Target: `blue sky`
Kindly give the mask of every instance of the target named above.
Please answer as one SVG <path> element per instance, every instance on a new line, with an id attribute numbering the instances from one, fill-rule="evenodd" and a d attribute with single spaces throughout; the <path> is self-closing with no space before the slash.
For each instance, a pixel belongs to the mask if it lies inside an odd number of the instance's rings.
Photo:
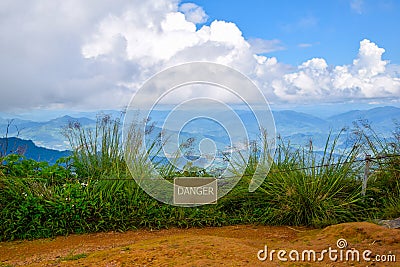
<path id="1" fill-rule="evenodd" d="M 237 1 L 221 0 L 215 1 L 199 0 L 194 2 L 203 7 L 209 17 L 207 21 L 222 20 L 235 22 L 240 29 L 246 39 L 259 38 L 267 40 L 279 40 L 277 47 L 282 46 L 282 50 L 266 54 L 276 56 L 279 60 L 289 64 L 297 65 L 313 57 L 324 57 L 329 64 L 337 65 L 350 64 L 357 53 L 360 41 L 367 38 L 386 50 L 383 58 L 397 64 L 400 64 L 400 37 L 397 33 L 397 25 L 400 25 L 400 2 L 388 0 L 332 0 L 322 1 L 318 0 L 300 1 L 283 0 L 279 1 L 252 0 L 248 1 Z"/>
<path id="2" fill-rule="evenodd" d="M 264 1 L 195 0 L 191 1 L 165 0 L 120 0 L 112 1 L 86 0 L 40 0 L 1 0 L 0 5 L 0 85 L 1 91 L 0 112 L 19 113 L 72 110 L 120 109 L 128 104 L 131 98 L 148 78 L 168 67 L 192 61 L 208 61 L 223 64 L 239 70 L 253 80 L 273 106 L 280 108 L 308 107 L 317 103 L 331 106 L 366 107 L 380 105 L 400 105 L 400 38 L 397 33 L 400 22 L 400 2 L 392 0 Z M 178 101 L 198 96 L 195 90 L 189 90 Z"/>

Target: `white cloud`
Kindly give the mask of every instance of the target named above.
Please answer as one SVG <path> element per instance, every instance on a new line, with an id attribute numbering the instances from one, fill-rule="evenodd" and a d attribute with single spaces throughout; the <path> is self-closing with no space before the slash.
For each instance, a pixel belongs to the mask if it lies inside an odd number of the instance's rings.
<path id="1" fill-rule="evenodd" d="M 361 77 L 372 77 L 385 72 L 385 66 L 389 62 L 382 60 L 382 54 L 386 51 L 382 48 L 379 48 L 377 45 L 366 39 L 360 42 L 360 47 L 359 51 L 358 58 L 353 61 L 354 68 Z"/>
<path id="2" fill-rule="evenodd" d="M 204 23 L 207 21 L 208 17 L 203 8 L 193 3 L 184 3 L 180 5 L 179 10 L 180 11 L 184 14 L 187 21 L 197 24 L 200 23 Z"/>
<path id="3" fill-rule="evenodd" d="M 267 57 L 259 54 L 284 49 L 279 40 L 245 39 L 240 29 L 235 23 L 217 20 L 199 27 L 198 23 L 204 23 L 207 17 L 203 9 L 193 4 L 181 4 L 174 0 L 159 0 L 149 1 L 131 0 L 103 1 L 91 0 L 83 1 L 77 0 L 61 1 L 45 0 L 39 1 L 3 0 L 0 5 L 4 15 L 0 19 L 0 86 L 1 90 L 0 109 L 49 107 L 68 108 L 113 108 L 125 106 L 132 95 L 146 79 L 168 66 L 191 61 L 210 61 L 225 64 L 238 69 L 256 82 L 271 102 L 335 101 L 345 98 L 375 98 L 388 97 L 395 98 L 400 96 L 399 67 L 381 59 L 384 50 L 368 40 L 361 41 L 359 53 L 351 65 L 331 66 L 322 58 L 311 59 L 298 66 L 291 66 L 280 62 L 274 57 Z M 317 23 L 314 19 L 303 20 L 302 26 L 312 26 Z M 190 97 L 196 92 L 189 92 Z"/>
<path id="4" fill-rule="evenodd" d="M 65 108 L 76 107 L 85 108 L 114 107 L 134 91 L 128 88 L 123 88 L 117 85 L 121 81 L 126 81 L 142 75 L 148 75 L 139 62 L 129 61 L 126 57 L 126 39 L 119 35 L 113 36 L 111 43 L 95 48 L 99 50 L 108 50 L 107 56 L 89 59 L 83 57 L 81 51 L 87 37 L 92 35 L 102 23 L 113 18 L 117 19 L 123 14 L 135 13 L 131 17 L 133 22 L 139 29 L 153 26 L 161 27 L 160 21 L 165 19 L 165 15 L 177 9 L 178 2 L 166 0 L 144 1 L 134 0 L 99 1 L 95 0 L 82 1 L 78 0 L 59 1 L 47 0 L 40 1 L 3 0 L 1 4 L 0 29 L 0 86 L 1 90 L 0 105 L 1 110 L 55 107 Z M 103 25 L 105 30 L 109 25 Z M 120 94 L 125 94 L 121 99 Z M 112 26 L 119 28 L 117 24 Z"/>
<path id="5" fill-rule="evenodd" d="M 319 95 L 326 95 L 329 91 L 329 75 L 328 66 L 324 59 L 318 58 L 314 58 L 302 64 L 298 67 L 298 72 L 285 74 L 282 79 L 274 80 L 273 85 L 274 91 L 276 95 L 284 100 L 290 101 L 294 101 L 302 99 L 309 99 Z"/>
<path id="6" fill-rule="evenodd" d="M 270 40 L 266 40 L 258 38 L 248 39 L 249 44 L 251 45 L 251 49 L 254 54 L 258 54 L 269 53 L 276 51 L 285 50 L 285 48 L 281 42 L 280 40 L 276 39 Z"/>
<path id="7" fill-rule="evenodd" d="M 153 24 L 149 27 L 143 27 L 133 22 L 131 16 L 137 15 L 132 13 L 127 13 L 118 17 L 110 16 L 103 20 L 99 26 L 96 32 L 89 37 L 87 42 L 82 49 L 82 53 L 86 59 L 93 59 L 106 57 L 110 57 L 116 50 L 114 46 L 116 37 L 126 40 L 126 60 L 135 62 L 146 69 L 160 66 L 166 66 L 196 60 L 208 60 L 228 64 L 236 60 L 242 52 L 248 52 L 249 45 L 242 36 L 242 33 L 234 23 L 214 20 L 209 26 L 204 25 L 197 31 L 195 24 L 186 20 L 182 13 L 173 11 L 165 14 L 163 18 L 159 21 L 159 25 Z"/>
<path id="8" fill-rule="evenodd" d="M 283 75 L 283 79 L 278 79 L 273 81 L 273 86 L 275 94 L 280 98 L 287 101 L 306 102 L 311 102 L 316 100 L 331 101 L 337 101 L 343 99 L 358 99 L 388 97 L 397 98 L 400 96 L 400 77 L 386 72 L 387 61 L 381 59 L 385 49 L 380 48 L 369 40 L 366 39 L 361 41 L 358 55 L 351 65 L 329 67 L 323 58 L 315 58 L 308 61 L 299 66 L 295 72 Z"/>

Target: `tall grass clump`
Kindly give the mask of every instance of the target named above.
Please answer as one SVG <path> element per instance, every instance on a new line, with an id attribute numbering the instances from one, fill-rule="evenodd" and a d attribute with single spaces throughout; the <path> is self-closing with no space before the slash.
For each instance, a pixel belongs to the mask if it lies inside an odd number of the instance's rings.
<path id="1" fill-rule="evenodd" d="M 142 180 L 148 177 L 155 176 L 156 169 L 154 168 L 158 165 L 153 163 L 154 159 L 162 149 L 162 145 L 160 145 L 160 139 L 158 138 L 155 140 L 151 140 L 146 148 L 144 140 L 146 133 L 148 134 L 152 131 L 153 127 L 148 128 L 143 132 L 143 127 L 145 127 L 145 121 L 140 121 L 134 120 L 125 126 L 124 139 L 124 156 L 126 161 L 129 162 L 130 171 L 137 182 L 140 184 Z"/>
<path id="2" fill-rule="evenodd" d="M 308 147 L 296 148 L 282 141 L 278 144 L 275 157 L 275 161 L 265 181 L 256 194 L 258 203 L 264 203 L 264 208 L 259 210 L 259 222 L 277 225 L 304 225 L 320 227 L 336 223 L 357 220 L 362 217 L 359 207 L 361 203 L 360 189 L 361 184 L 358 175 L 361 166 L 355 162 L 359 154 L 359 145 L 357 141 L 345 151 L 338 152 L 337 143 L 341 135 L 341 132 L 332 141 L 330 135 L 327 141 L 322 156 L 315 152 L 311 140 Z"/>
<path id="3" fill-rule="evenodd" d="M 70 143 L 73 153 L 72 155 L 73 163 L 77 176 L 81 178 L 120 177 L 124 177 L 128 174 L 125 162 L 123 158 L 121 136 L 121 123 L 119 118 L 113 118 L 109 115 L 100 114 L 97 118 L 96 124 L 94 128 L 84 127 L 78 122 L 71 121 L 64 129 L 63 133 Z"/>
<path id="4" fill-rule="evenodd" d="M 266 131 L 262 131 L 262 133 L 257 140 L 250 140 L 246 145 L 247 150 L 242 150 L 238 149 L 233 152 L 230 157 L 225 159 L 228 163 L 228 174 L 224 182 L 231 183 L 229 186 L 236 183 L 233 189 L 225 196 L 218 201 L 224 205 L 226 210 L 232 214 L 236 214 L 246 222 L 250 223 L 258 220 L 260 216 L 264 216 L 265 208 L 265 195 L 262 189 L 262 184 L 265 183 L 265 176 L 269 169 L 273 163 L 273 154 L 274 142 L 270 140 Z M 257 186 L 261 186 L 255 192 L 254 190 Z"/>

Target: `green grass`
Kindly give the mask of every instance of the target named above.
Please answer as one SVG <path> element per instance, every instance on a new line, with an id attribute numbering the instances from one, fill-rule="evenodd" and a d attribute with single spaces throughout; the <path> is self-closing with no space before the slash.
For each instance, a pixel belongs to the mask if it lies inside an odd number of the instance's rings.
<path id="1" fill-rule="evenodd" d="M 80 253 L 82 254 L 69 255 L 60 259 L 60 261 L 69 261 L 78 260 L 84 258 L 86 258 L 88 255 L 84 253 Z"/>
<path id="2" fill-rule="evenodd" d="M 316 155 L 311 144 L 307 149 L 307 151 L 299 150 L 292 152 L 289 148 L 282 146 L 278 149 L 279 159 L 269 178 L 263 187 L 269 203 L 271 203 L 271 213 L 266 217 L 266 221 L 275 224 L 298 225 L 323 226 L 348 221 L 355 221 L 360 219 L 357 211 L 362 199 L 360 193 L 361 188 L 357 176 L 360 170 L 360 166 L 354 162 L 359 153 L 357 142 L 346 151 L 343 151 L 340 156 L 335 156 L 336 145 L 341 135 L 337 135 L 332 142 L 328 139 L 321 159 L 317 159 Z M 297 171 L 290 171 L 294 168 Z"/>
<path id="3" fill-rule="evenodd" d="M 164 204 L 147 195 L 132 177 L 125 163 L 119 134 L 120 121 L 99 117 L 97 129 L 90 131 L 72 123 L 65 130 L 74 151 L 71 158 L 62 159 L 54 166 L 38 163 L 15 155 L 0 159 L 2 163 L 0 171 L 0 240 L 31 239 L 76 233 L 83 233 L 107 231 L 123 231 L 141 228 L 156 229 L 174 227 L 186 228 L 243 224 L 296 225 L 319 227 L 344 222 L 400 217 L 399 157 L 383 158 L 374 163 L 365 198 L 360 195 L 364 162 L 357 161 L 367 149 L 375 156 L 382 152 L 397 156 L 400 141 L 393 143 L 359 130 L 351 146 L 336 155 L 337 143 L 341 135 L 328 137 L 323 155 L 317 155 L 311 143 L 307 146 L 298 148 L 279 140 L 275 160 L 267 177 L 258 189 L 252 193 L 248 192 L 251 177 L 256 169 L 258 158 L 267 156 L 255 153 L 250 156 L 250 161 L 244 166 L 245 174 L 233 190 L 219 200 L 217 204 L 191 208 L 177 207 Z M 145 160 L 160 148 L 156 141 L 146 150 L 141 149 L 141 136 L 134 124 L 130 130 L 129 157 L 124 157 L 134 162 L 133 174 L 138 178 L 154 171 L 154 167 Z M 171 166 L 159 166 L 165 178 L 186 175 L 208 176 L 204 170 L 188 169 L 177 171 Z"/>
<path id="4" fill-rule="evenodd" d="M 108 177 L 121 178 L 125 178 L 128 174 L 124 158 L 122 152 L 122 143 L 120 139 L 120 127 L 121 123 L 119 118 L 114 119 L 107 115 L 98 115 L 96 126 L 94 129 L 87 129 L 83 127 L 77 122 L 71 122 L 63 129 L 63 133 L 68 140 L 73 151 L 72 160 L 72 167 L 79 178 L 83 179 Z"/>

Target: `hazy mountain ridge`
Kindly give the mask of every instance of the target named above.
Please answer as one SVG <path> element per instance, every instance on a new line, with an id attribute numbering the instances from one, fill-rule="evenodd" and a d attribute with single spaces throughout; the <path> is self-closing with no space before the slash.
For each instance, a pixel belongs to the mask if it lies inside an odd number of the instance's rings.
<path id="1" fill-rule="evenodd" d="M 337 115 L 329 117 L 329 120 L 333 125 L 351 126 L 353 122 L 359 120 L 363 120 L 370 124 L 374 130 L 383 132 L 393 130 L 396 122 L 400 122 L 400 108 L 389 106 L 379 107 L 368 110 L 356 110 L 347 112 Z"/>
<path id="2" fill-rule="evenodd" d="M 8 123 L 11 122 L 9 127 L 8 136 L 14 137 L 18 137 L 25 140 L 32 140 L 36 145 L 47 148 L 51 149 L 60 150 L 70 149 L 69 144 L 66 139 L 62 132 L 63 128 L 67 126 L 69 122 L 73 122 L 77 121 L 83 126 L 94 126 L 96 122 L 93 120 L 84 117 L 78 118 L 74 118 L 70 116 L 66 115 L 66 116 L 61 117 L 44 122 L 38 122 L 16 119 L 12 121 L 8 120 L 0 120 L 0 134 L 2 134 L 4 138 L 6 133 Z M 5 123 L 1 123 L 5 121 Z"/>
<path id="3" fill-rule="evenodd" d="M 384 136 L 391 136 L 396 126 L 395 122 L 400 120 L 400 108 L 389 106 L 384 107 L 379 107 L 367 110 L 355 110 L 338 114 L 324 119 L 315 115 L 289 110 L 273 111 L 276 128 L 276 133 L 286 141 L 290 140 L 291 144 L 298 145 L 307 145 L 312 139 L 314 147 L 318 150 L 324 146 L 329 133 L 336 134 L 345 127 L 353 128 L 353 121 L 362 120 L 367 120 L 373 129 Z M 46 121 L 39 122 L 19 119 L 14 119 L 8 128 L 8 137 L 17 137 L 27 140 L 32 140 L 35 145 L 50 149 L 61 150 L 71 149 L 68 142 L 61 130 L 71 122 L 78 122 L 85 127 L 94 127 L 96 123 L 94 112 L 88 114 L 92 118 L 84 117 L 77 118 L 67 115 Z M 197 127 L 188 127 L 183 129 L 182 135 L 183 139 L 192 136 L 199 141 L 204 138 L 210 138 L 217 142 L 218 148 L 225 142 L 229 142 L 229 136 L 217 126 L 211 127 L 205 122 Z M 152 119 L 156 124 L 156 130 L 162 126 L 162 123 L 169 111 L 154 111 L 150 114 Z M 9 119 L 4 119 L 0 117 L 0 137 L 5 137 Z M 251 120 L 251 116 L 250 112 L 241 111 L 237 113 L 242 120 Z M 252 125 L 249 129 L 250 134 L 256 134 L 258 129 Z M 122 113 L 117 111 L 111 112 L 103 112 L 103 114 L 111 114 L 115 117 Z M 338 146 L 346 146 L 346 133 Z M 232 121 L 223 121 L 227 124 L 232 123 Z"/>

